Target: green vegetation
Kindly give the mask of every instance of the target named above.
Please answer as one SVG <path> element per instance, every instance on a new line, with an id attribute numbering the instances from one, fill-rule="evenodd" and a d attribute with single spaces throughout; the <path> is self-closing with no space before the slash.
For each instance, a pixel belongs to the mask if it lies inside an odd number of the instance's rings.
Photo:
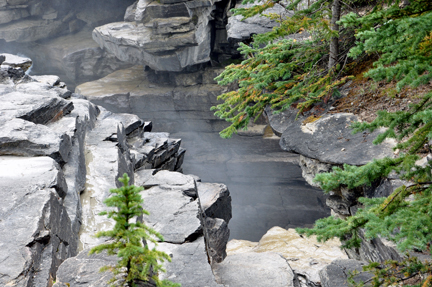
<path id="1" fill-rule="evenodd" d="M 229 137 L 240 128 L 245 128 L 250 120 L 259 116 L 268 105 L 279 111 L 295 105 L 301 112 L 315 103 L 328 100 L 337 93 L 337 88 L 349 78 L 356 67 L 361 65 L 363 59 L 375 59 L 372 67 L 363 75 L 375 81 L 385 80 L 397 82 L 397 92 L 407 86 L 414 87 L 429 84 L 432 79 L 432 1 L 427 0 L 393 1 L 342 1 L 342 17 L 337 23 L 343 27 L 338 30 L 329 26 L 334 15 L 328 6 L 338 1 L 318 0 L 306 10 L 296 12 L 292 18 L 281 20 L 281 26 L 266 34 L 255 36 L 252 45 L 241 45 L 240 50 L 246 59 L 241 64 L 228 66 L 218 78 L 220 84 L 239 83 L 239 89 L 219 96 L 223 103 L 214 108 L 218 116 L 232 123 L 230 127 L 221 132 L 221 137 Z M 420 166 L 416 164 L 421 150 L 432 140 L 432 92 L 427 92 L 419 103 L 412 104 L 408 110 L 393 112 L 381 111 L 372 123 L 354 123 L 353 127 L 355 132 L 367 130 L 373 131 L 381 127 L 388 128 L 374 142 L 378 144 L 389 138 L 396 139 L 399 152 L 396 158 L 377 159 L 361 167 L 351 166 L 335 167 L 331 173 L 319 174 L 316 180 L 326 192 L 343 188 L 356 189 L 395 173 L 408 183 L 397 189 L 387 198 L 358 198 L 361 207 L 356 214 L 344 220 L 333 217 L 318 220 L 313 229 L 298 229 L 301 233 L 317 235 L 319 240 L 327 240 L 333 237 L 341 238 L 346 248 L 358 247 L 361 242 L 358 229 L 364 229 L 367 238 L 382 236 L 395 242 L 400 250 L 413 250 L 429 252 L 432 239 L 432 190 L 431 163 L 427 162 Z M 383 265 L 372 263 L 366 268 L 375 272 L 373 286 L 389 286 L 396 283 L 403 283 L 407 286 L 432 286 L 432 269 L 430 263 L 422 263 L 415 259 L 409 258 L 401 262 L 389 262 Z M 252 9 L 235 11 L 246 16 L 256 15 L 279 1 L 268 1 Z M 339 49 L 334 65 L 328 65 L 331 42 L 338 37 Z M 294 33 L 309 33 L 310 37 L 301 41 L 290 40 L 283 37 Z M 415 283 L 410 283 L 407 279 L 419 274 L 424 275 Z M 286 8 L 293 10 L 300 1 L 295 1 Z"/>
<path id="2" fill-rule="evenodd" d="M 100 215 L 106 215 L 116 221 L 114 228 L 108 231 L 101 231 L 96 234 L 96 237 L 107 237 L 112 239 L 106 243 L 102 244 L 91 249 L 90 254 L 99 253 L 106 250 L 109 255 L 117 255 L 120 259 L 115 267 L 107 266 L 101 268 L 101 271 L 111 270 L 114 275 L 125 275 L 125 286 L 137 286 L 137 281 L 153 281 L 159 287 L 169 287 L 180 286 L 180 284 L 176 284 L 166 280 L 161 281 L 158 277 L 158 272 L 164 272 L 161 262 L 172 260 L 166 253 L 156 250 L 156 248 L 150 249 L 147 243 L 150 242 L 156 244 L 157 240 L 163 241 L 163 237 L 157 232 L 138 220 L 145 214 L 148 215 L 147 211 L 142 209 L 141 205 L 143 201 L 139 193 L 144 188 L 129 185 L 129 177 L 125 174 L 118 180 L 124 185 L 116 189 L 111 189 L 112 196 L 103 201 L 109 207 L 114 207 L 115 210 L 100 213 Z M 111 286 L 115 286 L 117 278 L 113 277 L 109 282 Z"/>

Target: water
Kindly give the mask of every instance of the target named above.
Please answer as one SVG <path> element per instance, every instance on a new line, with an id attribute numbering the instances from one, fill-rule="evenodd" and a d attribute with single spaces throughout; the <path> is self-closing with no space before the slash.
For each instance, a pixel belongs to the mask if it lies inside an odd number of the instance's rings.
<path id="1" fill-rule="evenodd" d="M 182 145 L 187 151 L 183 167 L 183 173 L 198 175 L 203 181 L 208 182 L 225 183 L 228 187 L 232 197 L 232 203 L 233 217 L 229 224 L 231 232 L 230 239 L 241 239 L 253 241 L 258 241 L 272 226 L 279 226 L 284 228 L 299 227 L 310 227 L 316 219 L 329 215 L 329 210 L 325 205 L 325 199 L 321 191 L 308 185 L 301 176 L 301 170 L 297 163 L 298 156 L 281 150 L 278 143 L 278 139 L 259 136 L 235 136 L 230 139 L 221 139 L 217 133 L 211 133 L 173 132 L 170 137 L 177 138 L 182 138 Z"/>

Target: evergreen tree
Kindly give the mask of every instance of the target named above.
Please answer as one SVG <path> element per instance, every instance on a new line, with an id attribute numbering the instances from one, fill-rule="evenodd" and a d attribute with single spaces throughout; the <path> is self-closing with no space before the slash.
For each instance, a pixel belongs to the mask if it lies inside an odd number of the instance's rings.
<path id="1" fill-rule="evenodd" d="M 123 185 L 122 187 L 110 190 L 111 196 L 103 202 L 109 207 L 114 207 L 117 209 L 106 212 L 101 212 L 100 215 L 106 215 L 116 221 L 114 228 L 108 231 L 101 231 L 96 234 L 96 237 L 107 237 L 113 240 L 90 249 L 90 254 L 95 253 L 99 253 L 106 250 L 109 255 L 117 255 L 119 258 L 117 265 L 113 268 L 109 266 L 102 267 L 101 271 L 113 270 L 113 274 L 116 275 L 125 273 L 125 286 L 137 286 L 135 282 L 142 281 L 153 281 L 157 286 L 172 287 L 181 285 L 165 280 L 161 281 L 158 277 L 158 272 L 165 272 L 161 264 L 164 260 L 171 261 L 171 258 L 166 253 L 156 250 L 156 248 L 150 249 L 147 242 L 152 242 L 156 244 L 157 240 L 163 241 L 162 235 L 138 220 L 141 216 L 150 214 L 140 206 L 143 201 L 139 193 L 144 188 L 129 185 L 129 178 L 126 173 L 119 180 Z M 113 277 L 109 283 L 115 283 L 117 278 Z"/>
<path id="2" fill-rule="evenodd" d="M 432 79 L 432 0 L 422 0 L 340 1 L 343 5 L 341 21 L 334 23 L 344 27 L 339 32 L 330 28 L 331 13 L 329 5 L 338 3 L 322 0 L 314 3 L 306 10 L 296 11 L 293 17 L 281 21 L 280 26 L 265 34 L 255 36 L 252 45 L 241 45 L 240 50 L 246 59 L 240 64 L 231 65 L 217 78 L 220 84 L 239 83 L 239 89 L 219 96 L 225 102 L 215 107 L 216 115 L 231 122 L 231 126 L 221 132 L 221 136 L 228 137 L 238 129 L 246 127 L 250 119 L 259 116 L 266 106 L 270 105 L 275 109 L 286 109 L 295 103 L 300 112 L 318 101 L 325 100 L 337 92 L 337 86 L 350 77 L 349 70 L 326 61 L 331 50 L 330 43 L 338 36 L 339 51 L 336 63 L 349 63 L 352 68 L 366 55 L 373 55 L 377 58 L 373 67 L 364 75 L 375 80 L 395 80 L 399 91 L 407 86 L 415 87 L 429 83 Z M 432 142 L 432 92 L 428 92 L 418 104 L 411 105 L 408 111 L 393 112 L 381 111 L 372 123 L 353 123 L 354 132 L 368 130 L 373 131 L 381 127 L 388 129 L 374 140 L 377 145 L 387 138 L 394 138 L 399 141 L 396 147 L 400 152 L 397 157 L 380 159 L 360 167 L 346 165 L 334 168 L 332 173 L 318 174 L 316 178 L 326 192 L 340 188 L 354 189 L 367 185 L 394 172 L 410 183 L 397 189 L 388 198 L 358 198 L 359 204 L 363 205 L 355 214 L 345 220 L 329 217 L 317 221 L 313 229 L 297 230 L 308 235 L 314 234 L 322 241 L 338 236 L 347 248 L 360 246 L 361 240 L 358 235 L 359 228 L 364 229 L 367 238 L 382 236 L 394 241 L 400 250 L 418 250 L 431 252 L 429 245 L 432 240 L 432 194 L 431 161 L 421 166 L 417 165 L 420 150 Z M 409 258 L 401 262 L 390 262 L 386 265 L 373 263 L 366 268 L 375 272 L 372 286 L 394 286 L 415 275 L 422 275 L 420 284 L 410 286 L 432 286 L 432 264 Z M 247 17 L 261 12 L 278 1 L 266 1 L 263 5 L 235 11 Z M 349 5 L 364 5 L 372 8 L 361 15 L 354 13 L 346 13 Z M 300 42 L 286 39 L 287 34 L 310 32 L 310 38 Z M 300 1 L 295 1 L 286 8 L 292 10 Z"/>
<path id="3" fill-rule="evenodd" d="M 229 137 L 239 129 L 246 128 L 250 120 L 258 118 L 266 106 L 270 105 L 277 110 L 283 110 L 295 103 L 300 112 L 316 103 L 328 99 L 337 93 L 336 87 L 346 82 L 347 77 L 341 77 L 341 68 L 337 63 L 346 63 L 346 56 L 352 39 L 353 31 L 349 29 L 340 32 L 337 21 L 341 12 L 340 0 L 317 0 L 306 9 L 300 10 L 295 9 L 301 0 L 296 0 L 285 8 L 294 12 L 292 16 L 281 20 L 279 15 L 269 15 L 281 24 L 270 32 L 254 36 L 251 46 L 241 43 L 239 50 L 245 59 L 239 64 L 229 65 L 221 75 L 216 78 L 220 85 L 227 85 L 234 82 L 239 84 L 240 89 L 222 94 L 218 98 L 224 102 L 212 108 L 216 115 L 232 124 L 220 133 L 222 137 Z M 277 4 L 284 5 L 280 1 L 272 0 L 248 9 L 236 9 L 234 13 L 249 17 L 253 16 Z M 304 40 L 289 39 L 291 34 L 305 35 Z M 246 4 L 254 0 L 245 0 L 242 4 Z"/>
<path id="4" fill-rule="evenodd" d="M 429 151 L 432 138 L 432 92 L 428 92 L 418 104 L 413 104 L 408 111 L 389 112 L 385 111 L 378 112 L 378 117 L 371 123 L 353 123 L 354 132 L 368 130 L 373 131 L 383 126 L 387 130 L 377 137 L 374 143 L 379 144 L 387 138 L 394 138 L 399 141 L 395 148 L 400 150 L 399 157 L 376 160 L 361 167 L 345 165 L 341 168 L 335 167 L 331 173 L 317 175 L 316 180 L 326 192 L 343 187 L 351 189 L 370 184 L 378 179 L 388 177 L 391 172 L 396 172 L 400 178 L 410 183 L 396 189 L 388 198 L 359 198 L 359 203 L 363 206 L 352 216 L 344 220 L 331 217 L 318 220 L 313 229 L 298 229 L 299 233 L 316 234 L 319 240 L 325 240 L 338 236 L 347 248 L 358 247 L 362 241 L 358 235 L 359 228 L 364 229 L 366 238 L 381 236 L 393 241 L 401 251 L 417 250 L 431 252 L 429 245 L 432 240 L 432 195 L 431 160 L 420 166 L 416 162 L 420 159 L 419 152 L 426 147 Z M 400 2 L 386 1 L 377 6 L 368 14 L 362 17 L 350 13 L 341 19 L 342 25 L 356 27 L 357 44 L 350 52 L 351 56 L 356 57 L 365 53 L 378 53 L 380 57 L 366 75 L 375 80 L 396 80 L 399 91 L 406 85 L 416 87 L 432 80 L 432 2 L 423 0 L 415 0 L 404 6 Z M 407 279 L 417 275 L 421 284 L 407 286 L 432 286 L 432 266 L 430 262 L 422 263 L 417 259 L 409 257 L 401 262 L 390 261 L 383 265 L 372 263 L 365 268 L 374 272 L 373 286 L 387 286 L 404 283 Z"/>

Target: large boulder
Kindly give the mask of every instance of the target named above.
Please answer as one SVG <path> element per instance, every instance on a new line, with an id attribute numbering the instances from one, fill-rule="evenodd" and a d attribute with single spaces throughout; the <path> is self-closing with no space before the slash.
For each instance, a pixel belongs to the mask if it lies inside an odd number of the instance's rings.
<path id="1" fill-rule="evenodd" d="M 191 241 L 202 234 L 202 227 L 199 218 L 199 209 L 198 200 L 191 198 L 190 195 L 196 195 L 196 189 L 194 180 L 191 176 L 188 181 L 187 177 L 175 172 L 161 171 L 152 176 L 143 184 L 146 189 L 140 193 L 144 201 L 142 206 L 145 210 L 149 211 L 150 215 L 144 219 L 147 224 L 163 235 L 165 242 L 180 244 L 186 241 Z"/>
<path id="2" fill-rule="evenodd" d="M 359 119 L 356 115 L 344 113 L 325 115 L 313 122 L 303 124 L 302 121 L 287 121 L 286 128 L 282 135 L 280 142 L 280 147 L 286 151 L 298 153 L 310 158 L 316 159 L 321 162 L 333 164 L 338 164 L 363 165 L 375 159 L 394 156 L 392 148 L 395 146 L 395 142 L 388 140 L 379 145 L 374 145 L 373 141 L 382 130 L 377 130 L 372 133 L 367 132 L 352 134 L 351 124 Z"/>
<path id="3" fill-rule="evenodd" d="M 211 13 L 215 9 L 213 0 L 194 0 L 184 1 L 170 0 L 158 1 L 140 0 L 127 11 L 125 19 L 132 22 L 117 22 L 98 27 L 93 32 L 93 38 L 100 46 L 105 48 L 122 61 L 149 66 L 156 71 L 165 71 L 178 72 L 192 66 L 210 61 L 211 43 L 211 30 L 210 25 Z"/>

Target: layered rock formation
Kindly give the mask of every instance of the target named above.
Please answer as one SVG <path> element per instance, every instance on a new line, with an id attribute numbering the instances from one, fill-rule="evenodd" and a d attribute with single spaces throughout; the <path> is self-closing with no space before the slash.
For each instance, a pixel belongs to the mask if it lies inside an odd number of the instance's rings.
<path id="1" fill-rule="evenodd" d="M 144 207 L 153 214 L 146 221 L 165 236 L 166 242 L 161 247 L 173 256 L 173 265 L 167 265 L 169 279 L 191 286 L 191 281 L 196 282 L 201 286 L 217 286 L 206 258 L 219 262 L 226 256 L 225 247 L 229 234 L 227 224 L 231 217 L 229 192 L 224 185 L 200 183 L 197 188 L 196 178 L 169 171 L 180 170 L 185 152 L 180 146 L 181 140 L 170 139 L 168 133 L 151 133 L 152 124 L 130 114 L 114 114 L 68 91 L 55 76 L 31 77 L 24 73 L 31 64 L 31 60 L 6 54 L 0 56 L 0 99 L 2 103 L 0 111 L 1 133 L 0 148 L 1 191 L 5 201 L 0 214 L 1 246 L 0 285 L 27 286 L 51 286 L 56 279 L 58 286 L 96 286 L 91 284 L 106 284 L 110 276 L 98 276 L 98 266 L 113 263 L 113 258 L 98 255 L 95 260 L 87 256 L 88 249 L 73 259 L 65 260 L 76 255 L 80 249 L 93 246 L 100 242 L 91 237 L 96 231 L 110 228 L 114 222 L 95 215 L 104 209 L 103 201 L 109 194 L 108 190 L 120 183 L 115 179 L 126 172 L 136 184 L 148 187 L 143 193 L 145 200 Z M 94 271 L 90 277 L 83 276 L 82 270 L 86 270 L 87 275 Z M 200 276 L 190 277 L 198 271 Z"/>
<path id="2" fill-rule="evenodd" d="M 122 61 L 149 66 L 156 71 L 167 71 L 178 72 L 184 70 L 185 68 L 210 61 L 211 41 L 210 25 L 211 13 L 214 8 L 213 0 L 167 1 L 159 1 L 139 0 L 129 10 L 130 11 L 125 20 L 130 20 L 134 22 L 124 22 L 112 23 L 96 28 L 93 32 L 93 38 L 100 46 L 104 47 Z"/>
<path id="3" fill-rule="evenodd" d="M 71 1 L 61 0 L 57 1 L 27 0 L 19 1 L 0 1 L 0 52 L 19 53 L 31 57 L 36 64 L 33 72 L 44 74 L 48 72 L 62 75 L 67 82 L 75 84 L 104 76 L 119 68 L 126 68 L 129 64 L 120 61 L 100 48 L 91 38 L 91 30 L 95 27 L 112 21 L 121 20 L 127 6 L 131 4 L 134 0 L 101 0 L 85 1 L 81 0 Z"/>

